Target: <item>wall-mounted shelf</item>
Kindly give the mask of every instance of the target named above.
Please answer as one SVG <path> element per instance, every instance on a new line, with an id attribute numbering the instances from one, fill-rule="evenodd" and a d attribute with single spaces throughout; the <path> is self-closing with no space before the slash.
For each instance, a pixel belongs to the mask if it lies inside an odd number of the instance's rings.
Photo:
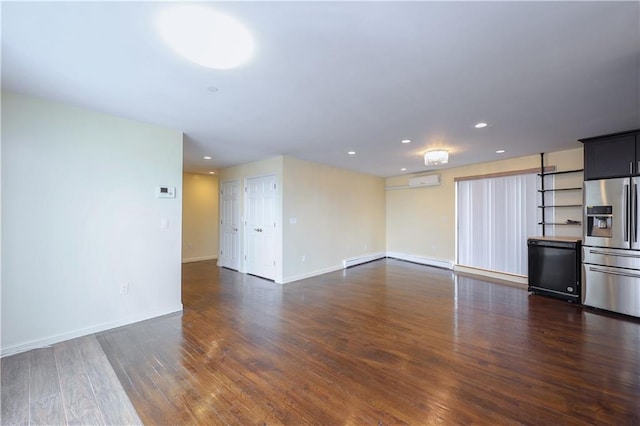
<path id="1" fill-rule="evenodd" d="M 568 205 L 541 205 L 537 207 L 540 208 L 553 208 L 570 207 L 582 207 L 582 205 L 580 204 L 570 204 L 572 205 L 566 204 Z"/>
<path id="2" fill-rule="evenodd" d="M 546 236 L 545 226 L 556 226 L 560 225 L 565 226 L 580 226 L 582 221 L 569 219 L 565 222 L 545 222 L 545 213 L 546 209 L 565 208 L 581 208 L 582 204 L 569 204 L 547 205 L 545 203 L 545 193 L 548 192 L 575 191 L 581 191 L 582 187 L 574 187 L 545 189 L 545 177 L 548 176 L 570 174 L 579 173 L 583 173 L 584 169 L 578 169 L 570 170 L 545 172 L 544 161 L 544 153 L 540 153 L 540 157 L 541 167 L 538 176 L 541 177 L 541 188 L 537 191 L 542 194 L 541 199 L 541 204 L 537 207 L 541 209 L 542 219 L 538 224 L 542 226 L 542 236 Z"/>
<path id="3" fill-rule="evenodd" d="M 573 187 L 571 188 L 561 188 L 553 189 L 539 190 L 537 191 L 543 193 L 546 192 L 550 192 L 567 191 L 582 190 L 582 187 Z"/>
<path id="4" fill-rule="evenodd" d="M 538 173 L 538 176 L 557 175 L 561 174 L 576 173 L 582 173 L 584 169 L 579 169 L 562 171 L 544 172 L 544 168 L 545 167 L 541 166 L 541 173 Z M 541 156 L 545 154 L 541 153 Z M 542 160 L 543 157 L 541 157 L 541 162 Z"/>
<path id="5" fill-rule="evenodd" d="M 583 224 L 581 222 L 573 221 L 569 223 L 565 223 L 559 222 L 561 223 L 547 222 L 539 222 L 538 225 L 551 225 L 555 226 L 559 225 L 574 226 L 578 226 Z"/>

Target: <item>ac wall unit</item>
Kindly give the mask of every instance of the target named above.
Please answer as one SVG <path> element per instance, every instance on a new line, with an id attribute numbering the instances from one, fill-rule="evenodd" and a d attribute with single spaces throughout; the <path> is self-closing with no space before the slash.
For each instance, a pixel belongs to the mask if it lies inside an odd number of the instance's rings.
<path id="1" fill-rule="evenodd" d="M 409 187 L 413 188 L 416 187 L 437 186 L 440 185 L 440 174 L 432 174 L 430 175 L 420 176 L 409 179 Z"/>

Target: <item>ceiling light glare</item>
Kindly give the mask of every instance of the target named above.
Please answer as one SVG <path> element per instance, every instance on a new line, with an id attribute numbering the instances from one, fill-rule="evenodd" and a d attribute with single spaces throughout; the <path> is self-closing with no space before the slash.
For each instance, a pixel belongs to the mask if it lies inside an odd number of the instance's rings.
<path id="1" fill-rule="evenodd" d="M 503 149 L 499 150 L 496 150 L 496 153 L 499 154 L 505 153 L 505 150 Z"/>
<path id="2" fill-rule="evenodd" d="M 474 125 L 476 126 L 473 127 L 480 129 L 480 128 L 484 128 L 488 126 L 488 124 L 484 122 L 480 122 Z"/>
<path id="3" fill-rule="evenodd" d="M 404 168 L 399 169 L 402 171 L 406 171 L 408 169 Z"/>
<path id="4" fill-rule="evenodd" d="M 402 144 L 406 144 L 411 143 L 411 140 L 407 139 L 401 141 Z"/>
<path id="5" fill-rule="evenodd" d="M 424 161 L 425 165 L 430 166 L 435 166 L 447 164 L 449 156 L 448 151 L 443 149 L 436 149 L 428 151 L 424 154 Z"/>
<path id="6" fill-rule="evenodd" d="M 215 171 L 209 171 L 208 174 L 211 175 L 215 175 Z"/>
<path id="7" fill-rule="evenodd" d="M 348 154 L 350 155 L 354 155 L 357 153 L 354 151 L 348 151 Z"/>
<path id="8" fill-rule="evenodd" d="M 209 156 L 207 156 L 202 157 L 206 160 L 210 160 L 213 158 Z"/>
<path id="9" fill-rule="evenodd" d="M 252 57 L 255 45 L 252 37 L 248 30 L 237 20 L 205 6 L 191 4 L 189 5 L 181 5 L 164 8 L 157 16 L 156 25 L 163 40 L 177 53 L 187 59 L 204 67 L 216 69 L 229 69 L 237 67 L 245 63 Z"/>

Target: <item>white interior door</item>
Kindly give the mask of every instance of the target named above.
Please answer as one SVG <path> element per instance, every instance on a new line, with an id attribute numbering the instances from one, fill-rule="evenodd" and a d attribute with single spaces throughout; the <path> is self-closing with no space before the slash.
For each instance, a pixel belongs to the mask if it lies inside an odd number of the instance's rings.
<path id="1" fill-rule="evenodd" d="M 246 208 L 245 225 L 245 264 L 246 272 L 255 275 L 269 279 L 275 279 L 276 241 L 275 237 L 276 217 L 276 179 L 274 175 L 246 179 L 246 193 L 245 204 Z"/>
<path id="2" fill-rule="evenodd" d="M 220 200 L 220 243 L 219 266 L 230 268 L 235 270 L 239 270 L 240 263 L 239 250 L 239 234 L 240 214 L 239 210 L 240 180 L 225 182 L 221 183 Z"/>

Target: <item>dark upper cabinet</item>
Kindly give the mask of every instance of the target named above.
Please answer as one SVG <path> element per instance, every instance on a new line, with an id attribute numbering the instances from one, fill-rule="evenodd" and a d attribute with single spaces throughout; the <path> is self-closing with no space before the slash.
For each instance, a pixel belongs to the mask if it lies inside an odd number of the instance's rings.
<path id="1" fill-rule="evenodd" d="M 585 180 L 590 180 L 608 178 L 623 177 L 633 175 L 640 175 L 640 130 L 626 132 L 580 140 L 584 143 L 584 176 Z"/>

